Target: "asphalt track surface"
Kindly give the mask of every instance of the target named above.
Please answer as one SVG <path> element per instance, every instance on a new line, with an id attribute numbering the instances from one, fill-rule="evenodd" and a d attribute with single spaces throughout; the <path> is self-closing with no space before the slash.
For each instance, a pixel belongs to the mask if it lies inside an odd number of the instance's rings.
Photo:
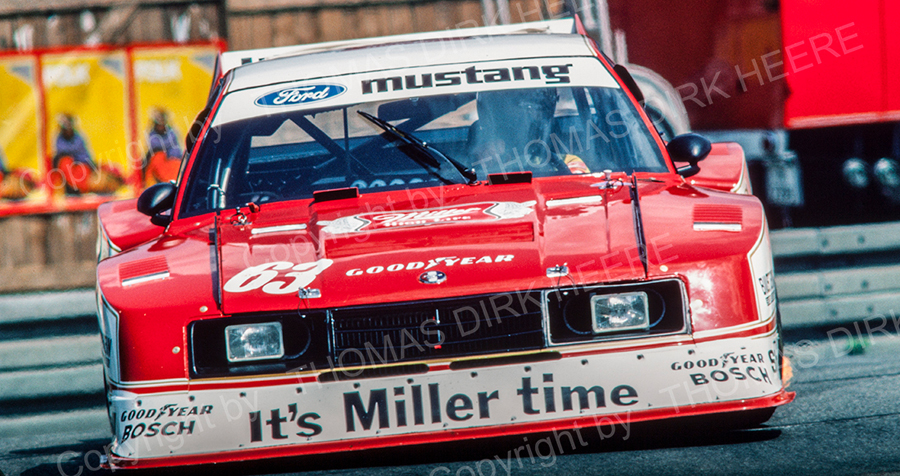
<path id="1" fill-rule="evenodd" d="M 789 388 L 798 394 L 794 402 L 778 409 L 768 423 L 753 430 L 717 430 L 717 421 L 672 421 L 662 424 L 620 425 L 602 435 L 597 429 L 583 429 L 578 436 L 532 435 L 492 440 L 234 464 L 136 473 L 197 475 L 206 474 L 401 475 L 487 475 L 574 474 L 657 475 L 739 474 L 756 475 L 900 474 L 900 334 L 879 332 L 869 335 L 857 331 L 867 327 L 850 325 L 844 327 L 790 332 L 786 338 L 786 352 L 792 359 L 795 374 Z M 94 419 L 61 414 L 59 426 L 46 433 L 5 437 L 0 433 L 0 471 L 4 475 L 77 475 L 110 474 L 98 469 L 99 457 L 109 439 L 109 430 Z"/>

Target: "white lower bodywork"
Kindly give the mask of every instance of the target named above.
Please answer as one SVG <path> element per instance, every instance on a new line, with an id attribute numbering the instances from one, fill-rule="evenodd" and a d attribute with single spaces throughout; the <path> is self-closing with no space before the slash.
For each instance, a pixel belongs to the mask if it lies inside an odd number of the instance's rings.
<path id="1" fill-rule="evenodd" d="M 298 375 L 295 380 L 235 379 L 192 382 L 189 392 L 149 393 L 114 390 L 110 396 L 115 438 L 112 453 L 120 458 L 133 459 L 216 453 L 286 445 L 304 445 L 396 435 L 416 435 L 482 427 L 513 426 L 526 423 L 559 421 L 562 428 L 568 420 L 593 416 L 599 424 L 628 424 L 633 413 L 664 410 L 671 417 L 698 405 L 732 402 L 775 395 L 783 390 L 777 332 L 764 335 L 724 339 L 696 344 L 687 336 L 681 336 L 660 348 L 650 339 L 641 342 L 646 348 L 631 345 L 630 350 L 597 352 L 604 347 L 582 346 L 572 350 L 559 360 L 461 370 L 440 369 L 421 374 L 320 383 L 308 374 Z"/>

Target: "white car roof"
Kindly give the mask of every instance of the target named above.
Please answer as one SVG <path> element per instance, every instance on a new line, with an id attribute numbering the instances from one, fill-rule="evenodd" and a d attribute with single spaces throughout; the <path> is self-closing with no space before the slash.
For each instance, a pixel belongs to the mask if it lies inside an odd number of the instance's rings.
<path id="1" fill-rule="evenodd" d="M 580 28 L 574 17 L 561 19 L 503 25 L 469 28 L 462 28 L 388 36 L 355 39 L 309 44 L 234 51 L 220 53 L 217 62 L 217 78 L 237 67 L 246 64 L 284 56 L 288 56 L 373 45 L 427 40 L 510 34 L 551 33 L 559 34 L 576 33 Z"/>
<path id="2" fill-rule="evenodd" d="M 407 42 L 357 46 L 344 49 L 279 57 L 243 65 L 234 69 L 234 74 L 228 89 L 232 91 L 287 82 L 412 67 L 471 62 L 514 59 L 577 56 L 596 56 L 596 52 L 585 37 L 575 34 L 543 34 L 483 36 L 461 38 L 421 40 Z"/>

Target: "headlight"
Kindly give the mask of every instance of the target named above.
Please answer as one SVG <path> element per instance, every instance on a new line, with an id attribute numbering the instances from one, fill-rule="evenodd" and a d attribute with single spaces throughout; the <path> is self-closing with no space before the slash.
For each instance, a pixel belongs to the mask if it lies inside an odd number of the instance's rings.
<path id="1" fill-rule="evenodd" d="M 608 295 L 596 295 L 591 297 L 592 322 L 593 332 L 597 334 L 627 330 L 645 330 L 649 328 L 648 296 L 643 291 Z"/>
<path id="2" fill-rule="evenodd" d="M 225 336 L 228 362 L 236 362 L 279 358 L 284 355 L 282 324 L 279 322 L 238 325 L 226 326 L 225 331 Z"/>

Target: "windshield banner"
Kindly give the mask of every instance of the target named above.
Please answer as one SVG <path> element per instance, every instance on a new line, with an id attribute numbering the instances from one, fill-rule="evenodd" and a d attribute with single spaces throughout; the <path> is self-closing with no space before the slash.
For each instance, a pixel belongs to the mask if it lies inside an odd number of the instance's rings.
<path id="1" fill-rule="evenodd" d="M 303 81 L 249 89 L 233 92 L 217 114 L 214 125 L 277 113 L 303 109 L 340 107 L 359 103 L 447 94 L 454 94 L 515 89 L 580 86 L 619 88 L 613 77 L 595 57 L 560 57 L 556 58 L 527 58 L 510 60 L 431 66 L 372 72 Z"/>

